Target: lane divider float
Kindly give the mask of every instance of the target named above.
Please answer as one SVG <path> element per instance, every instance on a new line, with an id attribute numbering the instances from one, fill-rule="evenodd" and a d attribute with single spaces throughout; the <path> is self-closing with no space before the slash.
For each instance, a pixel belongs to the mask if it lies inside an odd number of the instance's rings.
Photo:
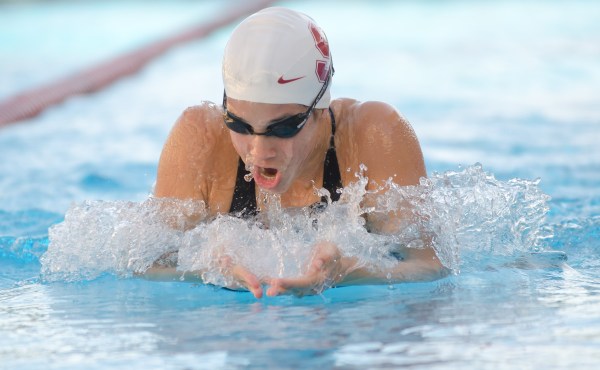
<path id="1" fill-rule="evenodd" d="M 95 92 L 105 87 L 118 79 L 136 72 L 153 59 L 175 46 L 194 40 L 203 38 L 238 19 L 253 13 L 272 4 L 273 0 L 239 1 L 215 18 L 198 26 L 99 64 L 46 85 L 17 94 L 0 102 L 0 127 L 34 117 L 49 107 L 59 103 L 71 96 Z"/>

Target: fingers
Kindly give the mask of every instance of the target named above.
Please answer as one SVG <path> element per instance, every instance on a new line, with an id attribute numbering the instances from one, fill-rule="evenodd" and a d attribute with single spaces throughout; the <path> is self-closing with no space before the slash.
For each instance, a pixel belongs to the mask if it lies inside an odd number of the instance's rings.
<path id="1" fill-rule="evenodd" d="M 312 259 L 304 276 L 293 278 L 285 278 L 271 279 L 270 286 L 266 293 L 270 297 L 279 295 L 292 294 L 301 297 L 305 295 L 309 295 L 317 294 L 330 287 L 336 282 L 336 276 L 340 275 L 340 253 L 336 246 L 331 243 L 321 243 L 316 248 Z"/>
<path id="2" fill-rule="evenodd" d="M 322 270 L 324 266 L 327 261 L 323 258 L 314 258 L 310 265 L 308 269 L 308 274 L 312 274 L 317 273 Z"/>
<path id="3" fill-rule="evenodd" d="M 224 256 L 219 259 L 220 264 L 222 267 L 225 273 L 230 275 L 234 279 L 234 283 L 239 286 L 245 288 L 249 291 L 258 299 L 262 298 L 263 294 L 263 290 L 260 282 L 258 278 L 254 274 L 244 267 L 240 265 L 234 263 L 230 256 Z"/>
<path id="4" fill-rule="evenodd" d="M 283 278 L 271 279 L 270 286 L 266 293 L 270 297 L 288 294 L 296 295 L 301 297 L 307 294 L 315 294 L 316 292 L 315 288 L 318 284 L 314 276 L 305 276 L 295 278 Z"/>
<path id="5" fill-rule="evenodd" d="M 262 298 L 263 294 L 262 283 L 268 283 L 269 287 L 266 291 L 267 296 L 272 297 L 281 295 L 292 294 L 300 297 L 307 295 L 319 294 L 324 290 L 333 286 L 345 276 L 345 269 L 341 254 L 338 248 L 332 243 L 324 242 L 316 245 L 312 259 L 304 275 L 296 278 L 286 278 L 264 279 L 266 281 L 261 282 L 252 272 L 243 266 L 236 264 L 230 256 L 220 256 L 219 261 L 224 275 L 232 277 L 234 281 L 234 287 L 247 289 L 258 299 Z"/>
<path id="6" fill-rule="evenodd" d="M 233 277 L 237 280 L 244 286 L 258 299 L 262 298 L 263 292 L 262 287 L 260 282 L 258 278 L 252 273 L 247 269 L 239 265 L 235 265 L 231 270 Z"/>

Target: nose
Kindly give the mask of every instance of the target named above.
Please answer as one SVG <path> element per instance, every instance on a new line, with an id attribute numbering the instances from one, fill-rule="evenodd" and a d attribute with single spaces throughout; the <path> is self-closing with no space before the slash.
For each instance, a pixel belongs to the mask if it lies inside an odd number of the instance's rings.
<path id="1" fill-rule="evenodd" d="M 275 143 L 274 138 L 266 136 L 257 135 L 253 135 L 250 144 L 250 153 L 255 159 L 264 160 L 270 159 L 276 156 Z"/>

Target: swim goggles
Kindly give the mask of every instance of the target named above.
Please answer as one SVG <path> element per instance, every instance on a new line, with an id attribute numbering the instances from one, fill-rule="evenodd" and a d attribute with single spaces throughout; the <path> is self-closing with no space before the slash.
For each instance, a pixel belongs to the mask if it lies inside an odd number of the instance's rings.
<path id="1" fill-rule="evenodd" d="M 237 133 L 247 135 L 273 136 L 280 138 L 290 138 L 298 134 L 300 130 L 304 127 L 314 108 L 325 92 L 330 81 L 331 77 L 334 73 L 333 66 L 331 66 L 330 71 L 321 89 L 312 103 L 309 107 L 306 112 L 297 114 L 274 122 L 267 126 L 265 132 L 259 133 L 254 131 L 252 126 L 239 117 L 228 111 L 226 106 L 227 98 L 225 91 L 223 96 L 224 122 L 229 129 Z"/>

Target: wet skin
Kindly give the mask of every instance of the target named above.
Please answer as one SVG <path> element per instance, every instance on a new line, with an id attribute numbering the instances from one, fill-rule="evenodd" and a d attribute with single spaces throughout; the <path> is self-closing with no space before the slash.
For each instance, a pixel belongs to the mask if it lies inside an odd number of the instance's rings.
<path id="1" fill-rule="evenodd" d="M 330 118 L 326 109 L 314 111 L 306 124 L 296 136 L 287 139 L 265 136 L 239 134 L 229 130 L 224 124 L 221 107 L 208 102 L 186 110 L 175 124 L 166 142 L 160 159 L 154 195 L 160 197 L 203 200 L 206 204 L 210 215 L 229 212 L 236 178 L 238 158 L 253 166 L 252 173 L 258 187 L 270 192 L 281 194 L 281 207 L 305 207 L 320 200 L 313 190 L 313 183 L 322 187 L 324 160 L 331 132 Z M 347 185 L 354 180 L 361 164 L 366 165 L 365 176 L 369 178 L 368 190 L 373 190 L 390 178 L 399 185 L 416 185 L 426 175 L 422 153 L 417 139 L 409 123 L 389 105 L 379 102 L 360 102 L 350 99 L 337 99 L 331 103 L 336 119 L 335 145 L 343 184 Z M 220 260 L 224 271 L 234 278 L 235 283 L 228 288 L 249 290 L 258 298 L 263 296 L 263 285 L 269 286 L 265 293 L 269 296 L 287 294 L 304 295 L 317 293 L 330 286 L 339 285 L 389 283 L 388 275 L 394 282 L 435 279 L 446 273 L 432 248 L 406 250 L 405 258 L 393 270 L 376 272 L 356 266 L 356 258 L 342 256 L 337 246 L 327 241 L 313 245 L 313 257 L 304 275 L 296 278 L 266 278 L 261 281 L 244 266 L 236 266 L 227 257 Z M 228 99 L 228 110 L 251 125 L 255 132 L 262 132 L 273 121 L 305 111 L 306 106 L 293 104 L 266 104 Z M 400 215 L 385 217 L 366 216 L 371 232 L 386 233 L 394 232 Z M 201 221 L 192 217 L 190 224 Z"/>

